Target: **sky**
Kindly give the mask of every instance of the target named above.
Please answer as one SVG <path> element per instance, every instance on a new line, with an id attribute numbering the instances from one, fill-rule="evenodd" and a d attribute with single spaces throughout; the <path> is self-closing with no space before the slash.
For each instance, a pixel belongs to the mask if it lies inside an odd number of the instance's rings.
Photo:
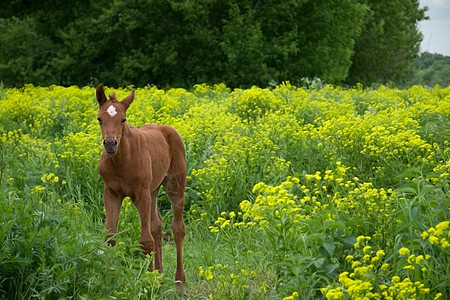
<path id="1" fill-rule="evenodd" d="M 429 20 L 420 21 L 418 28 L 423 33 L 423 40 L 421 44 L 421 52 L 427 51 L 431 53 L 438 53 L 446 56 L 450 56 L 450 0 L 420 0 L 420 7 L 428 6 L 427 16 L 429 16 Z"/>

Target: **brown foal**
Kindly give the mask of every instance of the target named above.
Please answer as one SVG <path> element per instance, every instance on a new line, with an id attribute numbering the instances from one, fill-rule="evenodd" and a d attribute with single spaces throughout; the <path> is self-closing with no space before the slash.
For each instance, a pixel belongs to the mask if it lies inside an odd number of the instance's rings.
<path id="1" fill-rule="evenodd" d="M 128 125 L 126 119 L 126 111 L 134 99 L 135 92 L 133 91 L 121 101 L 117 100 L 114 93 L 110 95 L 110 101 L 106 98 L 102 83 L 96 88 L 96 94 L 99 105 L 98 120 L 101 128 L 104 148 L 99 165 L 99 171 L 104 183 L 104 201 L 106 213 L 106 229 L 112 238 L 116 233 L 120 209 L 124 198 L 128 196 L 134 204 L 139 214 L 141 225 L 141 234 L 139 242 L 145 254 L 154 253 L 156 270 L 163 271 L 162 260 L 162 223 L 161 216 L 157 208 L 157 196 L 159 188 L 163 185 L 172 205 L 173 215 L 172 227 L 177 251 L 177 267 L 175 279 L 179 285 L 185 282 L 185 275 L 182 263 L 182 245 L 185 234 L 185 225 L 183 220 L 184 200 L 184 195 L 186 180 L 185 148 L 182 140 L 178 133 L 170 126 L 147 124 L 138 129 Z M 110 238 L 109 243 L 114 246 L 114 241 Z M 152 262 L 149 268 L 153 268 Z"/>

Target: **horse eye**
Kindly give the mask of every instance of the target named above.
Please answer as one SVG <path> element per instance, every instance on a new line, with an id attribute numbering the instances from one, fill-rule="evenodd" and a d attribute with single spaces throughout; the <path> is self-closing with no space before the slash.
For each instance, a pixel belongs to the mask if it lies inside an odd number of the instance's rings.
<path id="1" fill-rule="evenodd" d="M 124 119 L 123 118 L 122 123 L 125 123 L 126 121 L 126 119 Z"/>
<path id="2" fill-rule="evenodd" d="M 99 118 L 97 118 L 98 121 L 100 125 L 102 124 L 102 120 Z"/>

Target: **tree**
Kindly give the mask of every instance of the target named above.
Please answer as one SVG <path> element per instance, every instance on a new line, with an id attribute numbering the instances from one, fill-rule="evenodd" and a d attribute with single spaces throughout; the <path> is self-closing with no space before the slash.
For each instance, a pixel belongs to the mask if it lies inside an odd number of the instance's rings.
<path id="1" fill-rule="evenodd" d="M 34 19 L 30 18 L 19 19 L 13 16 L 10 20 L 0 19 L 0 39 L 1 43 L 0 52 L 0 68 L 1 80 L 7 85 L 14 85 L 17 83 L 24 83 L 23 78 L 30 82 L 41 82 L 42 79 L 48 76 L 48 62 L 55 51 L 56 46 L 45 36 L 39 33 L 37 29 L 37 25 Z"/>
<path id="2" fill-rule="evenodd" d="M 304 77 L 319 77 L 327 82 L 338 83 L 346 79 L 351 60 L 355 40 L 361 33 L 364 18 L 368 7 L 355 0 L 333 0 L 331 1 L 288 1 L 270 2 L 265 5 L 261 4 L 258 21 L 262 24 L 262 30 L 266 39 L 266 43 L 268 58 L 268 65 L 277 70 L 279 74 L 276 80 L 284 80 L 297 81 Z"/>
<path id="3" fill-rule="evenodd" d="M 362 33 L 357 39 L 347 82 L 352 84 L 359 82 L 367 85 L 373 83 L 399 82 L 403 80 L 407 74 L 411 71 L 412 64 L 418 55 L 422 35 L 417 28 L 417 22 L 425 19 L 426 8 L 419 9 L 419 0 L 362 0 L 361 2 L 367 4 L 370 8 L 367 20 Z"/>

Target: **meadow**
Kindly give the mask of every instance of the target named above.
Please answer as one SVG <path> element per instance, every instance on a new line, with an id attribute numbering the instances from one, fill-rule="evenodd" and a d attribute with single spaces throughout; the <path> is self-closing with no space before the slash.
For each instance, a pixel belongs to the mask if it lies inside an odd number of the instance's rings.
<path id="1" fill-rule="evenodd" d="M 185 141 L 188 171 L 185 218 L 187 232 L 184 245 L 184 258 L 187 280 L 185 296 L 178 293 L 174 282 L 175 264 L 175 247 L 170 227 L 171 219 L 170 203 L 161 190 L 158 200 L 164 223 L 163 274 L 148 271 L 149 259 L 143 255 L 139 243 L 140 226 L 136 210 L 129 199 L 125 199 L 121 212 L 116 247 L 105 245 L 103 186 L 97 167 L 102 149 L 100 129 L 96 119 L 98 105 L 93 87 L 37 87 L 29 85 L 19 89 L 0 88 L 0 299 L 354 299 L 450 299 L 450 293 L 450 147 L 450 88 L 416 86 L 403 90 L 389 87 L 365 88 L 359 85 L 348 89 L 326 85 L 298 87 L 285 83 L 272 89 L 253 88 L 232 90 L 223 85 L 196 85 L 190 90 L 179 89 L 137 88 L 135 100 L 128 111 L 128 124 L 138 127 L 146 123 L 165 124 L 175 127 Z M 131 91 L 130 87 L 121 89 L 106 88 L 106 93 L 115 92 L 120 100 Z"/>

